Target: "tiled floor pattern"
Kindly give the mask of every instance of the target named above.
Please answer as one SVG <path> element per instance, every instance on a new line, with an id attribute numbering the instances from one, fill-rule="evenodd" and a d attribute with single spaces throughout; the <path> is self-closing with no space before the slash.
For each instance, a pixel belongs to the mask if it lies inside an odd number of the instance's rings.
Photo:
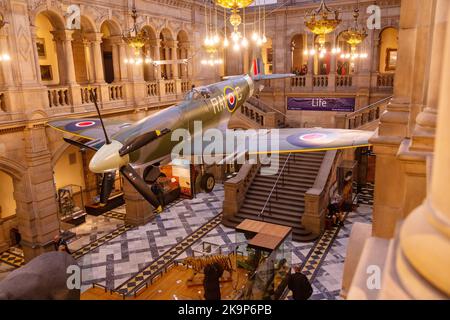
<path id="1" fill-rule="evenodd" d="M 223 185 L 216 185 L 215 189 L 211 194 L 199 193 L 194 200 L 182 200 L 175 204 L 170 205 L 150 223 L 127 231 L 85 255 L 79 261 L 82 271 L 83 285 L 82 290 L 89 288 L 92 284 L 96 283 L 114 290 L 126 280 L 135 275 L 161 256 L 165 252 L 176 246 L 188 236 L 211 220 L 221 212 L 224 194 Z"/>
<path id="2" fill-rule="evenodd" d="M 212 194 L 201 194 L 192 200 L 181 200 L 168 206 L 165 211 L 151 223 L 135 229 L 124 225 L 123 220 L 125 213 L 125 206 L 120 207 L 99 217 L 89 217 L 87 223 L 77 228 L 77 239 L 69 244 L 72 250 L 78 248 L 74 255 L 78 259 L 83 271 L 83 284 L 85 290 L 93 283 L 98 283 L 112 289 L 120 289 L 124 292 L 131 293 L 144 281 L 150 277 L 175 258 L 181 259 L 192 254 L 192 246 L 205 241 L 219 245 L 224 253 L 234 249 L 236 239 L 234 230 L 219 224 L 223 198 L 223 186 L 218 186 Z M 349 214 L 343 227 L 330 230 L 314 243 L 291 243 L 293 265 L 301 263 L 305 274 L 311 279 L 314 292 L 311 299 L 338 299 L 339 295 L 348 239 L 354 222 L 371 223 L 372 208 L 369 204 L 373 203 L 373 185 L 364 188 L 358 200 L 359 206 L 357 210 Z M 10 264 L 20 262 L 21 249 L 12 248 Z"/>
<path id="3" fill-rule="evenodd" d="M 114 290 L 123 295 L 128 296 L 139 290 L 148 280 L 152 278 L 184 252 L 205 235 L 221 223 L 222 215 L 220 214 L 188 236 L 175 246 L 167 251 L 158 258 L 146 266 L 140 271 L 138 273 Z"/>
<path id="4" fill-rule="evenodd" d="M 103 215 L 99 216 L 95 216 L 87 215 L 85 223 L 78 226 L 70 229 L 70 231 L 76 234 L 76 237 L 69 240 L 69 249 L 74 252 L 82 248 L 87 246 L 103 237 L 124 226 L 124 221 L 117 218 L 117 216 L 122 215 L 122 212 L 118 211 L 119 212 L 113 211 L 115 212 L 109 212 Z M 119 207 L 118 210 L 122 210 Z"/>
<path id="5" fill-rule="evenodd" d="M 25 262 L 23 255 L 23 252 L 20 252 L 20 250 L 16 248 L 13 247 L 5 251 L 0 254 L 0 261 L 9 265 L 13 267 L 18 268 L 22 266 Z"/>

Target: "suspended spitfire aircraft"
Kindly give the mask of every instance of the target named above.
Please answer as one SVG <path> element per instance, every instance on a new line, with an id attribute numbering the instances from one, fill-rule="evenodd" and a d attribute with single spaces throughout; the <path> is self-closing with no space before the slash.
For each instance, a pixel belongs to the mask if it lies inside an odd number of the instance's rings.
<path id="1" fill-rule="evenodd" d="M 95 104 L 99 118 L 52 121 L 48 125 L 59 130 L 90 141 L 86 143 L 64 138 L 66 142 L 83 149 L 87 148 L 96 151 L 89 165 L 91 171 L 98 174 L 103 174 L 100 197 L 100 204 L 106 204 L 111 193 L 117 169 L 148 202 L 158 211 L 162 210 L 161 204 L 149 186 L 155 179 L 145 179 L 149 172 L 159 172 L 159 164 L 170 159 L 171 151 L 180 141 L 172 141 L 170 133 L 182 127 L 193 134 L 195 121 L 201 121 L 203 128 L 218 128 L 227 123 L 233 113 L 241 107 L 255 92 L 255 87 L 259 88 L 261 81 L 268 80 L 290 78 L 294 74 L 276 74 L 268 75 L 261 73 L 263 66 L 260 59 L 253 60 L 250 74 L 245 75 L 225 77 L 224 81 L 210 85 L 193 89 L 186 94 L 183 102 L 146 117 L 134 123 L 127 123 L 112 119 L 103 119 L 98 108 L 95 95 L 91 97 Z M 277 145 L 279 150 L 270 150 L 270 153 L 292 153 L 316 150 L 326 150 L 367 146 L 371 132 L 353 130 L 288 128 L 279 130 Z M 135 167 L 146 164 L 150 169 L 143 177 L 136 171 Z M 213 179 L 211 174 L 206 179 Z"/>

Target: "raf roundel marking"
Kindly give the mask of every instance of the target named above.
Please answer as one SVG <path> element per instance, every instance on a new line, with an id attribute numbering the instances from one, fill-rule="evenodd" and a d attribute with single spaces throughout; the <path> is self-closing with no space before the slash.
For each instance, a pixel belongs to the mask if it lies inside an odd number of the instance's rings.
<path id="1" fill-rule="evenodd" d="M 227 103 L 227 107 L 230 112 L 234 112 L 236 110 L 237 104 L 237 100 L 235 90 L 231 87 L 228 86 L 224 88 L 224 94 L 226 98 Z"/>
<path id="2" fill-rule="evenodd" d="M 329 144 L 336 140 L 336 135 L 319 132 L 310 132 L 308 133 L 300 133 L 291 135 L 287 137 L 287 141 L 291 144 L 298 147 L 304 148 L 308 147 L 312 147 Z"/>
<path id="3" fill-rule="evenodd" d="M 75 126 L 80 128 L 84 128 L 94 126 L 96 124 L 95 121 L 85 121 L 81 122 L 75 123 Z"/>
<path id="4" fill-rule="evenodd" d="M 301 136 L 300 135 L 300 140 L 304 141 L 308 141 L 309 142 L 321 140 L 326 138 L 327 136 L 326 134 L 320 133 L 308 133 L 310 134 L 305 134 Z"/>
<path id="5" fill-rule="evenodd" d="M 79 121 L 74 121 L 67 124 L 66 123 L 65 129 L 70 132 L 76 131 L 80 131 L 85 129 L 89 129 L 97 126 L 101 123 L 97 120 L 81 120 L 83 121 L 77 120 Z"/>

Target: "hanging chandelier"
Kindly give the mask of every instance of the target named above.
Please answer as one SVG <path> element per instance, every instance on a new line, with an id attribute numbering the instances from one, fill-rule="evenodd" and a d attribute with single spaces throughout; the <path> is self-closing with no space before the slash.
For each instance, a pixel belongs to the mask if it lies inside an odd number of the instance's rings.
<path id="1" fill-rule="evenodd" d="M 0 62 L 5 61 L 10 61 L 11 59 L 9 54 L 4 52 L 0 52 Z M 0 13 L 0 31 L 6 24 L 6 22 L 4 18 L 3 14 Z"/>
<path id="2" fill-rule="evenodd" d="M 227 20 L 226 15 L 226 11 L 224 11 L 225 31 L 225 35 L 223 44 L 225 48 L 229 46 L 229 41 L 227 35 L 226 21 L 229 21 L 233 28 L 233 30 L 230 36 L 232 43 L 233 48 L 235 51 L 239 51 L 241 47 L 247 48 L 249 43 L 246 34 L 246 21 L 245 12 L 246 8 L 250 6 L 255 0 L 215 0 L 216 4 L 224 8 L 225 10 L 230 9 L 231 13 L 229 20 Z M 243 33 L 239 32 L 239 27 L 243 24 Z M 244 11 L 243 12 L 242 18 L 240 14 L 240 10 Z"/>
<path id="3" fill-rule="evenodd" d="M 326 35 L 335 31 L 342 21 L 339 17 L 340 12 L 337 10 L 332 10 L 326 5 L 324 0 L 321 0 L 319 7 L 313 10 L 305 15 L 305 26 L 314 34 L 318 36 L 318 41 L 320 46 L 320 50 L 323 54 L 323 50 L 325 50 Z"/>
<path id="4" fill-rule="evenodd" d="M 350 59 L 354 60 L 359 58 L 364 59 L 368 58 L 368 54 L 364 52 L 358 53 L 357 50 L 357 46 L 359 45 L 367 38 L 368 34 L 365 28 L 360 28 L 358 24 L 359 12 L 359 5 L 354 11 L 353 15 L 354 19 L 354 25 L 343 32 L 342 35 L 343 39 L 350 45 L 351 51 L 350 53 L 342 54 L 340 58 Z"/>
<path id="5" fill-rule="evenodd" d="M 223 60 L 217 57 L 220 42 L 220 37 L 218 31 L 217 6 L 214 7 L 214 23 L 213 20 L 213 16 L 212 7 L 208 8 L 205 0 L 205 37 L 203 45 L 204 50 L 209 58 L 201 60 L 201 65 L 208 65 L 213 66 L 223 64 Z"/>
<path id="6" fill-rule="evenodd" d="M 133 20 L 133 25 L 131 29 L 122 35 L 123 40 L 132 48 L 134 49 L 134 57 L 125 60 L 124 62 L 127 64 L 134 64 L 138 65 L 144 63 L 148 64 L 152 62 L 152 59 L 147 55 L 144 57 L 142 57 L 141 53 L 146 43 L 150 39 L 145 29 L 139 29 L 137 22 L 137 11 L 135 6 L 133 5 L 131 16 Z"/>

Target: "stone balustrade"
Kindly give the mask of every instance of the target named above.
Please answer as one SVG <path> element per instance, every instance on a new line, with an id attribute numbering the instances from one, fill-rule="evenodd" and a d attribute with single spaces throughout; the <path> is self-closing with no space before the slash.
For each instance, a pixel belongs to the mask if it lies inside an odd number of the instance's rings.
<path id="1" fill-rule="evenodd" d="M 244 105 L 240 109 L 241 113 L 254 122 L 258 125 L 265 128 L 277 128 L 281 126 L 285 123 L 285 116 L 280 112 L 276 112 L 276 110 L 272 108 L 261 100 L 254 97 L 250 97 Z"/>
<path id="2" fill-rule="evenodd" d="M 123 85 L 121 84 L 112 84 L 108 85 L 109 96 L 109 100 L 112 101 L 123 100 L 124 98 L 123 89 Z"/>
<path id="3" fill-rule="evenodd" d="M 184 93 L 188 92 L 191 88 L 191 82 L 188 80 L 182 80 L 181 83 L 181 89 L 182 93 Z"/>
<path id="4" fill-rule="evenodd" d="M 0 111 L 3 112 L 7 112 L 6 105 L 6 97 L 5 93 L 1 92 L 0 93 Z"/>
<path id="5" fill-rule="evenodd" d="M 233 217 L 238 213 L 243 202 L 247 191 L 259 170 L 261 166 L 260 164 L 243 164 L 238 173 L 234 178 L 227 180 L 224 184 L 224 188 L 225 196 L 224 194 L 223 215 L 223 220 L 226 221 Z"/>
<path id="6" fill-rule="evenodd" d="M 390 88 L 392 89 L 394 85 L 395 74 L 393 73 L 387 73 L 383 74 L 378 74 L 377 77 L 377 87 L 380 88 Z"/>
<path id="7" fill-rule="evenodd" d="M 91 93 L 93 93 L 95 97 L 98 97 L 98 89 L 97 87 L 83 86 L 80 88 L 81 100 L 81 104 L 89 104 L 94 103 L 94 99 L 92 98 Z"/>
<path id="8" fill-rule="evenodd" d="M 159 95 L 158 84 L 158 82 L 156 81 L 150 81 L 152 82 L 147 82 L 147 97 L 155 97 Z"/>
<path id="9" fill-rule="evenodd" d="M 166 95 L 172 95 L 176 94 L 176 85 L 175 80 L 166 80 L 164 84 L 165 92 Z"/>
<path id="10" fill-rule="evenodd" d="M 297 76 L 293 78 L 291 78 L 291 87 L 306 87 L 306 76 Z"/>
<path id="11" fill-rule="evenodd" d="M 70 92 L 69 87 L 48 87 L 47 92 L 48 92 L 48 96 L 49 108 L 62 107 L 71 106 L 71 101 L 72 101 Z"/>
<path id="12" fill-rule="evenodd" d="M 302 219 L 302 225 L 314 234 L 319 235 L 323 232 L 325 225 L 326 210 L 330 200 L 330 191 L 336 180 L 336 174 L 338 166 L 342 158 L 342 151 L 333 150 L 326 152 L 325 156 L 320 168 L 313 187 L 306 192 L 304 197 L 305 203 L 305 210 Z"/>
<path id="13" fill-rule="evenodd" d="M 329 80 L 328 75 L 316 75 L 314 76 L 313 77 L 313 87 L 317 87 L 324 88 L 328 87 L 329 83 Z"/>
<path id="14" fill-rule="evenodd" d="M 352 87 L 353 85 L 353 76 L 351 75 L 336 75 L 336 81 L 335 83 L 336 87 Z"/>
<path id="15" fill-rule="evenodd" d="M 350 129 L 358 129 L 373 122 L 374 121 L 379 120 L 380 117 L 385 110 L 388 104 L 392 97 L 387 97 L 377 102 L 352 113 L 344 115 L 336 115 L 335 119 L 335 123 L 337 128 Z"/>

